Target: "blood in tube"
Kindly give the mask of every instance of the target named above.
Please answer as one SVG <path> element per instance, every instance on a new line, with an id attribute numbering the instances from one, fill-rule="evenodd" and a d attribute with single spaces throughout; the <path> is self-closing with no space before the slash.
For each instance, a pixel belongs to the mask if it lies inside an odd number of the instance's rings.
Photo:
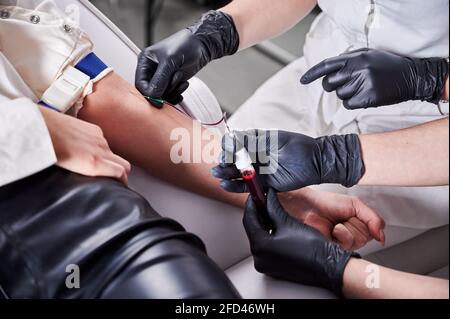
<path id="1" fill-rule="evenodd" d="M 248 170 L 242 171 L 242 177 L 249 191 L 252 198 L 255 203 L 262 220 L 264 227 L 269 231 L 273 230 L 273 223 L 267 211 L 267 199 L 262 187 L 255 169 Z"/>

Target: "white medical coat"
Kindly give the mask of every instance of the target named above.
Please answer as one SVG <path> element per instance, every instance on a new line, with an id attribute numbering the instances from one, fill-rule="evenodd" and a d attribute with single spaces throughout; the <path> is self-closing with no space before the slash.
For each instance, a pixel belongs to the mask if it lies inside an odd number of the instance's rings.
<path id="1" fill-rule="evenodd" d="M 312 67 L 325 59 L 337 56 L 343 53 L 362 48 L 370 48 L 383 50 L 404 56 L 424 58 L 436 57 L 449 58 L 449 0 L 317 0 L 323 12 L 314 22 L 307 36 L 304 48 L 304 56 L 296 61 L 269 80 L 241 107 L 229 122 L 237 128 L 259 127 L 290 130 L 315 135 L 320 135 L 353 132 L 366 133 L 383 132 L 408 127 L 442 117 L 436 105 L 419 101 L 411 101 L 397 105 L 365 110 L 350 111 L 344 108 L 342 101 L 336 96 L 335 92 L 329 93 L 324 91 L 321 81 L 317 81 L 307 86 L 300 85 L 299 78 Z M 442 104 L 441 108 L 447 113 L 449 104 Z"/>

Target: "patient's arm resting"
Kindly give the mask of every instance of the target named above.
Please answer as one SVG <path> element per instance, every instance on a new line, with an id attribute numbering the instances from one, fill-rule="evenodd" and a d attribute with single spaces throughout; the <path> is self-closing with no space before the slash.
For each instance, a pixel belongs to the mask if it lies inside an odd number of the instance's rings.
<path id="1" fill-rule="evenodd" d="M 365 299 L 449 299 L 449 282 L 446 280 L 424 276 L 403 272 L 377 265 L 361 259 L 352 258 L 347 265 L 344 274 L 343 294 L 348 298 Z M 369 276 L 374 277 L 375 273 L 377 279 L 373 280 L 368 280 Z"/>
<path id="2" fill-rule="evenodd" d="M 201 145 L 197 145 L 199 138 L 192 120 L 170 106 L 166 106 L 161 110 L 156 109 L 135 89 L 116 74 L 113 73 L 95 85 L 95 91 L 85 99 L 85 105 L 79 114 L 80 118 L 84 119 L 101 127 L 113 151 L 155 176 L 176 185 L 203 195 L 239 206 L 243 206 L 246 198 L 242 195 L 230 194 L 224 191 L 219 187 L 219 183 L 210 173 L 210 169 L 215 166 L 215 162 L 205 163 L 201 160 L 193 163 L 198 152 L 203 153 L 209 147 L 211 153 L 220 154 L 220 143 L 214 142 L 214 138 L 203 140 Z M 188 134 L 187 146 L 186 144 L 189 162 L 175 163 L 171 158 L 171 153 L 179 140 L 170 140 L 179 129 Z M 205 131 L 200 130 L 200 135 Z"/>

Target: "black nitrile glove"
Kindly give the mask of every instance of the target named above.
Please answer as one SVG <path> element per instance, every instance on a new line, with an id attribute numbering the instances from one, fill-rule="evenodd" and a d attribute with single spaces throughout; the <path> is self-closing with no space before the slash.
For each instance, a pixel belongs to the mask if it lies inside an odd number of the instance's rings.
<path id="1" fill-rule="evenodd" d="M 268 195 L 268 213 L 275 225 L 270 235 L 261 224 L 256 206 L 250 197 L 247 203 L 244 219 L 244 226 L 250 241 L 251 249 L 254 259 L 256 270 L 269 276 L 313 286 L 318 286 L 331 290 L 338 296 L 342 297 L 343 275 L 347 264 L 351 257 L 359 257 L 359 255 L 344 250 L 337 244 L 329 241 L 317 230 L 289 216 L 280 203 L 274 190 L 270 189 Z"/>
<path id="2" fill-rule="evenodd" d="M 181 95 L 189 86 L 187 81 L 195 75 L 212 60 L 236 53 L 239 46 L 239 36 L 231 15 L 218 11 L 210 11 L 203 16 L 201 20 L 191 27 L 184 29 L 146 49 L 140 54 L 136 74 L 136 88 L 145 96 L 158 99 L 162 98 L 176 105 L 183 100 Z"/>
<path id="3" fill-rule="evenodd" d="M 355 109 L 370 108 L 396 104 L 412 100 L 420 100 L 438 104 L 443 95 L 448 74 L 448 63 L 445 59 L 439 58 L 419 59 L 403 57 L 387 52 L 370 49 L 362 49 L 323 61 L 308 71 L 301 79 L 301 84 L 308 84 L 324 76 L 323 87 L 328 92 L 336 91 L 338 97 L 344 101 L 344 106 L 348 109 Z"/>
<path id="4" fill-rule="evenodd" d="M 226 135 L 223 140 L 223 151 L 220 165 L 211 170 L 214 177 L 222 179 L 221 186 L 227 191 L 240 193 L 249 191 L 241 178 L 241 174 L 234 165 L 235 158 L 234 154 L 239 145 L 243 145 L 249 152 L 259 174 L 259 178 L 265 189 L 272 188 L 279 192 L 288 192 L 312 185 L 327 184 L 341 184 L 346 187 L 351 187 L 357 184 L 365 173 L 365 168 L 362 156 L 360 141 L 358 135 L 329 136 L 316 139 L 296 133 L 280 131 L 249 130 L 251 131 L 234 131 L 234 136 Z"/>

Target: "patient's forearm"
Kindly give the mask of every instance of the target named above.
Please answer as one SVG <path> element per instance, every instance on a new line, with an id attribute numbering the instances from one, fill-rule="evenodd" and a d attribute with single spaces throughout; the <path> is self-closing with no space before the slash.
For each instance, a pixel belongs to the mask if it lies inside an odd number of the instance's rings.
<path id="1" fill-rule="evenodd" d="M 174 164 L 170 156 L 173 145 L 178 141 L 170 141 L 171 133 L 176 129 L 185 129 L 191 138 L 188 150 L 193 157 L 193 138 L 198 140 L 198 136 L 193 137 L 193 121 L 168 105 L 161 110 L 153 107 L 130 85 L 117 75 L 113 73 L 101 81 L 96 85 L 94 93 L 86 98 L 84 107 L 79 114 L 80 118 L 100 126 L 103 130 L 105 135 L 113 150 L 136 165 L 143 168 L 152 175 L 189 190 L 238 206 L 243 206 L 246 199 L 244 195 L 232 194 L 226 192 L 221 189 L 218 180 L 212 177 L 210 170 L 217 163 L 188 163 Z M 216 149 L 216 153 L 220 155 L 220 142 L 210 144 Z M 203 147 L 208 144 L 205 140 Z"/>
<path id="2" fill-rule="evenodd" d="M 393 132 L 361 136 L 361 141 L 364 160 L 366 168 L 366 173 L 359 183 L 363 185 L 428 186 L 448 185 L 449 181 L 449 120 L 446 118 L 411 128 Z"/>
<path id="3" fill-rule="evenodd" d="M 433 278 L 397 271 L 376 265 L 360 259 L 351 258 L 345 270 L 344 275 L 343 292 L 346 298 L 375 299 L 449 299 L 449 288 L 447 280 Z"/>
<path id="4" fill-rule="evenodd" d="M 310 13 L 317 3 L 317 0 L 284 0 L 281 6 L 279 1 L 267 0 L 235 0 L 221 10 L 231 15 L 237 27 L 240 38 L 240 49 L 245 49 L 255 44 L 278 35 L 290 29 L 302 19 Z"/>

